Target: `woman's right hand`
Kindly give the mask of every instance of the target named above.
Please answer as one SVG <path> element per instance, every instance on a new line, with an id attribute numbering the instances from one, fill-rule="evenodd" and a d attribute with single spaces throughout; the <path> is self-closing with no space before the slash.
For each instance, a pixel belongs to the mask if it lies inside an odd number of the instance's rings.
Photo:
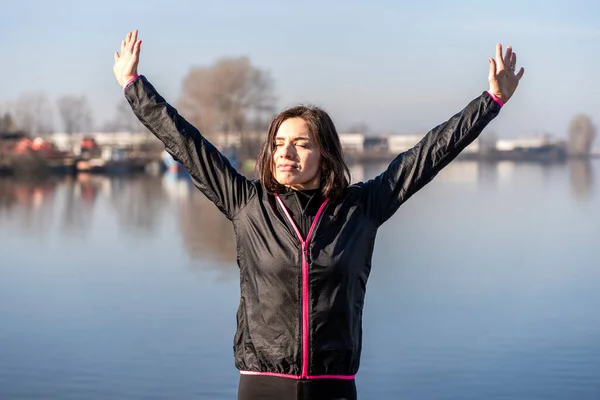
<path id="1" fill-rule="evenodd" d="M 141 44 L 141 40 L 137 40 L 138 32 L 139 31 L 135 30 L 132 32 L 127 33 L 126 37 L 121 44 L 121 54 L 115 51 L 114 56 L 115 62 L 113 68 L 114 74 L 120 86 L 122 87 L 132 78 L 137 75 L 137 68 L 139 61 L 139 56 Z"/>

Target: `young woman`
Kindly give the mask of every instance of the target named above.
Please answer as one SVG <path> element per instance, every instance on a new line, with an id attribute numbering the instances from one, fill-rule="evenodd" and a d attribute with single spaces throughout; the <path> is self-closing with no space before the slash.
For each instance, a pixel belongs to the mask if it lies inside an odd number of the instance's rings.
<path id="1" fill-rule="evenodd" d="M 512 96 L 524 72 L 523 68 L 515 75 L 516 55 L 509 46 L 503 57 L 501 45 L 497 45 L 495 60 L 490 58 L 489 89 L 473 100 L 460 112 L 432 130 L 413 148 L 397 156 L 383 173 L 370 181 L 349 185 L 349 170 L 345 164 L 336 128 L 326 112 L 316 107 L 296 107 L 283 111 L 271 122 L 258 164 L 259 180 L 249 180 L 237 172 L 223 155 L 165 101 L 145 77 L 137 74 L 141 42 L 133 30 L 123 40 L 120 53 L 115 53 L 114 73 L 137 117 L 165 146 L 167 151 L 188 170 L 194 183 L 224 214 L 232 222 L 236 234 L 241 293 L 234 344 L 235 363 L 241 374 L 238 395 L 239 400 L 262 399 L 356 399 L 354 376 L 358 372 L 361 352 L 363 304 L 377 230 L 405 201 L 426 184 L 476 138 Z"/>

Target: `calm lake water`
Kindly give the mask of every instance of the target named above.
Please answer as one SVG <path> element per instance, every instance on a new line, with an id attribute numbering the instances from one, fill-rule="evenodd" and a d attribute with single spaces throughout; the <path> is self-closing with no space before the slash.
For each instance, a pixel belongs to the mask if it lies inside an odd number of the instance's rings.
<path id="1" fill-rule="evenodd" d="M 600 399 L 600 160 L 557 165 L 455 162 L 408 202 L 379 231 L 365 306 L 363 359 L 357 379 L 359 399 Z M 239 290 L 233 235 L 229 222 L 186 180 L 167 175 L 112 178 L 97 176 L 29 182 L 0 178 L 0 399 L 235 399 L 239 374 L 234 368 L 232 347 Z M 384 166 L 353 167 L 355 180 L 374 177 Z"/>

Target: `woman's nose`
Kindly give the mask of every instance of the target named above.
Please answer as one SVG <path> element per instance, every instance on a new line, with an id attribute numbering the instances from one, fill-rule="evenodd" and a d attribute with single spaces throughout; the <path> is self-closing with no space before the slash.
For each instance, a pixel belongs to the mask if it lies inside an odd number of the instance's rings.
<path id="1" fill-rule="evenodd" d="M 291 146 L 289 145 L 283 145 L 280 150 L 280 157 L 288 159 L 293 157 L 293 150 Z"/>

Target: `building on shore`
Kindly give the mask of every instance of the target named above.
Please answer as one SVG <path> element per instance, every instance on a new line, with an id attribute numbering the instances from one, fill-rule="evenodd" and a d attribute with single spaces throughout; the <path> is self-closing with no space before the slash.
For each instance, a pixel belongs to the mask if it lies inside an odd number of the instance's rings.
<path id="1" fill-rule="evenodd" d="M 85 139 L 91 138 L 101 147 L 138 147 L 148 145 L 162 145 L 150 132 L 102 132 L 80 133 L 64 133 L 58 132 L 40 136 L 44 139 L 53 143 L 59 150 L 72 152 L 75 154 L 79 154 L 81 150 L 81 145 Z"/>
<path id="2" fill-rule="evenodd" d="M 480 155 L 488 159 L 534 161 L 557 162 L 564 161 L 567 157 L 567 145 L 565 140 L 556 139 L 549 135 L 543 134 L 511 139 L 498 139 L 493 149 Z"/>
<path id="3" fill-rule="evenodd" d="M 373 136 L 366 136 L 361 133 L 340 133 L 340 140 L 347 159 L 350 163 L 357 162 L 382 162 L 391 161 L 395 156 L 408 150 L 415 146 L 425 136 L 416 134 L 409 135 L 405 134 L 393 134 Z M 478 153 L 480 148 L 479 139 L 477 139 L 464 150 L 464 153 Z"/>
<path id="4" fill-rule="evenodd" d="M 365 135 L 361 133 L 339 133 L 340 142 L 344 151 L 361 153 L 365 151 Z"/>
<path id="5" fill-rule="evenodd" d="M 101 170 L 108 165 L 123 165 L 130 170 L 133 159 L 136 165 L 159 167 L 172 167 L 173 162 L 164 155 L 164 145 L 148 131 L 135 132 L 54 133 L 43 135 L 39 138 L 31 138 L 23 133 L 0 134 L 0 172 L 14 170 L 17 161 L 24 165 L 34 164 L 10 149 L 20 140 L 31 143 L 31 149 L 36 150 L 36 142 L 43 141 L 50 143 L 60 152 L 65 153 L 64 159 L 75 160 L 75 170 L 83 169 L 86 162 L 89 168 L 97 163 L 102 167 L 93 167 Z M 546 162 L 559 162 L 576 155 L 569 151 L 569 141 L 552 138 L 550 135 L 545 134 L 509 139 L 497 139 L 492 135 L 484 134 L 467 146 L 458 157 L 467 160 L 496 161 L 504 160 Z M 358 132 L 340 132 L 339 137 L 348 165 L 363 163 L 387 163 L 400 154 L 410 149 L 423 139 L 424 134 L 394 134 L 368 135 Z M 250 171 L 266 137 L 266 131 L 252 131 L 241 133 L 214 133 L 207 137 L 235 166 L 240 166 Z M 600 157 L 600 149 L 589 150 L 585 157 Z M 85 142 L 93 142 L 93 151 Z M 49 161 L 46 153 L 42 161 Z M 52 163 L 58 162 L 53 155 Z M 353 172 L 360 177 L 359 170 Z"/>

